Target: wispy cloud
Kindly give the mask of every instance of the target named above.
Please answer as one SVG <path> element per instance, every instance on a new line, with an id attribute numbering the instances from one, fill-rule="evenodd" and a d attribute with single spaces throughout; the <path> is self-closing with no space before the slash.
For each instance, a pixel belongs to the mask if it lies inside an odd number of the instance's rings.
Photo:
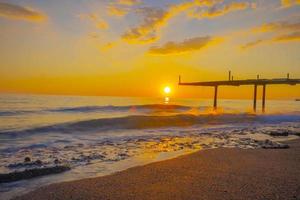
<path id="1" fill-rule="evenodd" d="M 177 4 L 173 4 L 169 5 L 167 9 L 148 7 L 139 8 L 135 10 L 138 15 L 142 17 L 142 22 L 138 25 L 129 29 L 122 35 L 122 39 L 130 43 L 141 43 L 139 44 L 151 43 L 159 39 L 159 32 L 161 28 L 167 25 L 170 20 L 181 13 L 187 13 L 190 17 L 195 18 L 215 17 L 224 15 L 233 11 L 240 10 L 244 10 L 250 8 L 254 8 L 256 4 L 247 2 L 232 2 L 224 4 L 224 0 L 192 0 L 190 1 L 184 1 Z"/>
<path id="2" fill-rule="evenodd" d="M 147 7 L 139 8 L 135 10 L 138 15 L 142 16 L 143 19 L 141 24 L 135 27 L 133 27 L 128 30 L 122 35 L 122 39 L 130 43 L 141 43 L 141 44 L 154 42 L 159 38 L 158 31 L 163 27 L 167 25 L 169 20 L 181 13 L 195 6 L 211 6 L 220 1 L 221 0 L 194 0 L 192 1 L 188 1 L 177 4 L 172 4 L 166 9 Z"/>
<path id="3" fill-rule="evenodd" d="M 9 3 L 6 3 L 0 2 L 0 17 L 3 17 L 11 19 L 19 20 L 23 20 L 37 22 L 43 21 L 47 18 L 46 15 L 41 12 L 34 10 L 28 7 L 24 7 L 17 5 Z"/>
<path id="4" fill-rule="evenodd" d="M 126 7 L 125 7 L 121 5 L 111 4 L 113 5 L 109 5 L 107 8 L 107 13 L 112 16 L 115 16 L 120 17 L 124 16 L 130 12 L 130 8 Z"/>
<path id="5" fill-rule="evenodd" d="M 107 6 L 107 10 L 106 10 L 109 15 L 114 16 L 121 17 L 126 15 L 133 9 L 131 8 L 142 3 L 140 0 L 117 0 L 112 2 Z"/>
<path id="6" fill-rule="evenodd" d="M 254 33 L 258 33 L 263 34 L 268 37 L 264 37 L 264 39 L 260 39 L 246 44 L 240 47 L 244 50 L 255 47 L 263 43 L 267 43 L 268 42 L 270 44 L 278 42 L 291 42 L 300 41 L 300 22 L 279 21 L 276 22 L 266 23 L 252 29 L 253 34 Z"/>
<path id="7" fill-rule="evenodd" d="M 232 2 L 230 3 L 222 6 L 218 5 L 215 5 L 207 9 L 198 8 L 194 10 L 195 11 L 189 13 L 191 17 L 194 17 L 199 19 L 206 18 L 212 18 L 221 16 L 225 15 L 234 11 L 243 10 L 245 10 L 249 8 L 254 8 L 257 6 L 253 3 L 245 2 Z"/>
<path id="8" fill-rule="evenodd" d="M 118 0 L 116 1 L 118 4 L 129 5 L 133 5 L 141 3 L 141 1 L 139 0 Z"/>
<path id="9" fill-rule="evenodd" d="M 281 0 L 281 5 L 284 7 L 290 7 L 298 4 L 299 6 L 300 4 L 300 0 Z"/>
<path id="10" fill-rule="evenodd" d="M 281 42 L 296 41 L 300 41 L 300 32 L 293 32 L 295 33 L 286 34 L 278 36 L 273 39 L 273 41 Z"/>
<path id="11" fill-rule="evenodd" d="M 168 42 L 161 46 L 154 46 L 150 48 L 148 52 L 151 54 L 160 55 L 180 54 L 192 52 L 197 51 L 212 44 L 213 44 L 215 39 L 209 36 L 204 36 L 206 37 L 198 37 L 187 39 L 181 42 L 171 42 L 173 41 Z"/>
<path id="12" fill-rule="evenodd" d="M 109 28 L 109 24 L 103 19 L 98 15 L 96 14 L 81 14 L 79 15 L 80 19 L 86 19 L 92 21 L 95 25 L 96 28 L 100 29 L 104 29 L 104 30 Z"/>
<path id="13" fill-rule="evenodd" d="M 261 39 L 260 39 L 258 40 L 257 40 L 247 43 L 246 44 L 241 46 L 242 51 L 243 50 L 246 50 L 252 48 L 261 44 L 265 41 Z"/>
<path id="14" fill-rule="evenodd" d="M 292 22 L 283 21 L 279 21 L 281 22 L 276 22 L 266 23 L 258 27 L 256 27 L 252 30 L 255 32 L 266 32 L 283 31 L 291 31 L 300 30 L 300 22 L 290 23 Z"/>
<path id="15" fill-rule="evenodd" d="M 156 8 L 144 7 L 146 8 L 141 8 L 137 10 L 138 14 L 143 16 L 144 17 L 143 21 L 139 26 L 131 28 L 122 35 L 122 39 L 123 39 L 128 42 L 145 43 L 154 42 L 157 38 L 157 31 L 167 22 L 168 18 L 168 13 L 162 9 Z"/>

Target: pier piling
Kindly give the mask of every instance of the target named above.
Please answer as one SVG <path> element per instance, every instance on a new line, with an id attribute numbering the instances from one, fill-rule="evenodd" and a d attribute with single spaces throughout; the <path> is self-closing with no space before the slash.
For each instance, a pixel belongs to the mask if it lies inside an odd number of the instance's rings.
<path id="1" fill-rule="evenodd" d="M 265 106 L 266 92 L 266 85 L 263 85 L 263 89 L 262 100 L 262 112 L 265 113 Z"/>
<path id="2" fill-rule="evenodd" d="M 256 112 L 257 102 L 257 86 L 255 83 L 254 88 L 254 93 L 253 106 L 253 111 Z"/>
<path id="3" fill-rule="evenodd" d="M 214 100 L 214 110 L 217 110 L 217 102 L 218 90 L 218 86 L 215 86 Z"/>

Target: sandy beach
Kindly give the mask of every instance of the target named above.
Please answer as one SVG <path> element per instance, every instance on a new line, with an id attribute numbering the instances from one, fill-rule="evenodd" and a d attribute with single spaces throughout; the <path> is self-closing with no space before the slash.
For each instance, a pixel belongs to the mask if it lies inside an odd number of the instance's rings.
<path id="1" fill-rule="evenodd" d="M 289 141 L 290 149 L 250 149 L 224 148 L 205 150 L 173 159 L 150 164 L 144 166 L 136 167 L 107 176 L 49 185 L 38 189 L 15 199 L 95 199 L 175 199 L 270 199 L 300 199 L 300 140 Z"/>

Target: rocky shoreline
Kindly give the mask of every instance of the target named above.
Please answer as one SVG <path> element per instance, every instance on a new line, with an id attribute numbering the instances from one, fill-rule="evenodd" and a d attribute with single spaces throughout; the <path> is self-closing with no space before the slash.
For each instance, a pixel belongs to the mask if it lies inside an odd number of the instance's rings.
<path id="1" fill-rule="evenodd" d="M 87 165 L 92 162 L 114 162 L 126 159 L 138 155 L 136 149 L 140 149 L 142 152 L 146 150 L 152 152 L 158 153 L 176 151 L 186 149 L 194 151 L 201 149 L 219 148 L 226 147 L 251 148 L 258 149 L 256 148 L 271 149 L 285 149 L 289 148 L 289 145 L 267 139 L 263 140 L 252 139 L 247 137 L 243 138 L 238 138 L 230 137 L 225 134 L 221 134 L 217 135 L 209 133 L 206 133 L 199 136 L 196 135 L 188 136 L 188 141 L 185 136 L 181 137 L 176 136 L 174 137 L 162 137 L 146 139 L 133 139 L 122 141 L 115 143 L 108 141 L 104 141 L 94 146 L 90 146 L 89 149 L 96 149 L 91 151 L 84 151 L 90 154 L 82 153 L 77 157 L 73 157 L 68 160 L 64 159 L 60 159 L 55 156 L 50 155 L 48 160 L 37 159 L 33 161 L 29 156 L 25 157 L 23 162 L 19 162 L 11 163 L 5 166 L 11 170 L 7 173 L 0 174 L 0 183 L 14 182 L 20 180 L 29 179 L 40 176 L 61 173 L 72 169 L 79 165 L 85 164 Z M 264 133 L 274 138 L 284 138 L 290 135 L 294 135 L 296 136 L 300 135 L 298 132 L 294 132 L 287 130 L 279 130 L 275 131 L 271 131 Z M 213 142 L 204 143 L 202 137 L 204 136 L 209 136 L 214 138 Z M 63 150 L 76 150 L 76 146 L 65 146 Z M 237 132 L 237 134 L 242 134 L 241 132 Z M 109 152 L 116 152 L 113 154 L 107 152 Z"/>
<path id="2" fill-rule="evenodd" d="M 72 200 L 87 199 L 111 200 L 124 199 L 139 200 L 170 199 L 175 200 L 190 199 L 213 200 L 222 199 L 226 200 L 237 199 L 255 200 L 270 199 L 279 199 L 294 200 L 300 198 L 300 192 L 299 188 L 300 176 L 299 166 L 300 162 L 300 139 L 283 143 L 291 148 L 279 149 L 265 149 L 261 148 L 253 149 L 227 148 L 208 149 L 204 151 L 199 151 L 195 153 L 168 160 L 133 168 L 107 176 L 80 180 L 49 185 L 28 193 L 14 199 L 23 200 L 41 200 L 39 199 L 50 200 L 54 199 L 59 200 L 69 199 Z M 269 146 L 274 143 L 266 142 Z"/>

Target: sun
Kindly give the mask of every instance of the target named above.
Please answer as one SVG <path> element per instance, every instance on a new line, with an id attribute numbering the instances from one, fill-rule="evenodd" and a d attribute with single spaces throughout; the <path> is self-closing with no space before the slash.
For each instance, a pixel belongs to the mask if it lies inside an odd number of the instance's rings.
<path id="1" fill-rule="evenodd" d="M 164 93 L 167 94 L 169 94 L 171 92 L 171 88 L 168 86 L 167 85 L 164 89 Z"/>

